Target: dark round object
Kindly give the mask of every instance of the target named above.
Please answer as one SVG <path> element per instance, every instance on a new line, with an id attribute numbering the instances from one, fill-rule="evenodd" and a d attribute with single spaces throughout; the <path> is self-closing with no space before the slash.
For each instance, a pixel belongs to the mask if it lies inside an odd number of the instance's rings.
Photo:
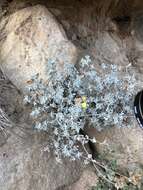
<path id="1" fill-rule="evenodd" d="M 90 104 L 90 108 L 94 108 L 92 109 L 96 108 L 96 103 L 95 102 L 91 102 Z"/>
<path id="2" fill-rule="evenodd" d="M 136 118 L 141 128 L 143 129 L 143 91 L 142 91 L 138 93 L 135 98 L 134 103 L 134 110 Z"/>

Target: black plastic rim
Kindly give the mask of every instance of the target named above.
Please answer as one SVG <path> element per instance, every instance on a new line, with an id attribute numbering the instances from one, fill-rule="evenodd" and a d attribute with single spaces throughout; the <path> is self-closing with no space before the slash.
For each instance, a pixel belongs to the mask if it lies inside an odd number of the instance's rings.
<path id="1" fill-rule="evenodd" d="M 135 98 L 134 103 L 134 112 L 137 120 L 141 128 L 143 129 L 143 91 L 142 91 L 138 93 Z"/>

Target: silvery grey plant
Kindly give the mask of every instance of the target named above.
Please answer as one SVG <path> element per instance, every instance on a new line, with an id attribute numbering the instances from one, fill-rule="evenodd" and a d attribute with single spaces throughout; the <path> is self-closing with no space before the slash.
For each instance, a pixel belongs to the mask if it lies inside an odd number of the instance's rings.
<path id="1" fill-rule="evenodd" d="M 96 144 L 96 139 L 91 139 L 87 136 L 80 135 L 80 129 L 84 130 L 84 126 L 87 120 L 93 124 L 98 130 L 103 130 L 108 127 L 114 126 L 119 127 L 127 127 L 131 126 L 131 116 L 133 116 L 133 98 L 137 88 L 136 84 L 137 84 L 136 78 L 131 70 L 125 70 L 116 65 L 102 63 L 100 66 L 101 73 L 97 72 L 95 63 L 91 59 L 88 55 L 81 59 L 78 67 L 72 64 L 64 64 L 63 70 L 59 71 L 56 60 L 48 60 L 46 71 L 47 78 L 43 80 L 40 78 L 38 73 L 31 79 L 32 83 L 27 86 L 28 93 L 24 98 L 24 102 L 31 105 L 31 116 L 33 119 L 33 129 L 42 130 L 46 131 L 51 130 L 53 131 L 53 139 L 51 145 L 57 157 L 62 155 L 69 157 L 73 160 L 81 158 L 84 154 L 79 150 L 78 143 L 86 144 L 89 140 Z"/>

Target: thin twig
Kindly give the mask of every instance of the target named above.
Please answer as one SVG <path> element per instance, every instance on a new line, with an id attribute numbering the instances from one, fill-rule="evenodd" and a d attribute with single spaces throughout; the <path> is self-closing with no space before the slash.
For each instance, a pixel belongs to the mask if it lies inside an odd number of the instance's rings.
<path id="1" fill-rule="evenodd" d="M 106 177 L 106 176 L 102 174 L 102 173 L 98 168 L 93 161 L 92 157 L 90 160 L 92 163 L 94 167 L 101 177 L 109 183 L 115 186 L 115 183 L 114 183 L 107 178 Z M 83 143 L 82 144 L 83 148 L 85 152 L 87 155 L 88 157 L 89 154 L 85 147 Z"/>

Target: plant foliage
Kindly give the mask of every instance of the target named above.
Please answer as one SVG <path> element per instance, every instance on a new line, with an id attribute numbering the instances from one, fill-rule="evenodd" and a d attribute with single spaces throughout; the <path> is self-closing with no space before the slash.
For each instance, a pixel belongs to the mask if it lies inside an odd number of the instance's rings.
<path id="1" fill-rule="evenodd" d="M 53 138 L 52 145 L 56 155 L 63 155 L 72 159 L 79 159 L 84 154 L 79 149 L 77 144 L 80 142 L 84 144 L 90 140 L 95 143 L 97 139 L 90 139 L 79 134 L 80 129 L 84 129 L 85 122 L 88 120 L 99 130 L 112 126 L 123 127 L 131 126 L 133 111 L 133 98 L 137 88 L 136 86 L 137 82 L 134 75 L 130 69 L 123 69 L 116 65 L 108 64 L 100 64 L 100 73 L 96 68 L 95 64 L 88 55 L 82 58 L 78 66 L 71 64 L 64 64 L 62 71 L 58 69 L 56 60 L 49 60 L 46 67 L 46 74 L 47 78 L 41 79 L 37 73 L 30 81 L 27 86 L 28 92 L 24 99 L 24 102 L 31 105 L 31 116 L 34 122 L 33 127 L 38 130 L 42 130 L 46 131 L 51 130 L 53 131 Z"/>

